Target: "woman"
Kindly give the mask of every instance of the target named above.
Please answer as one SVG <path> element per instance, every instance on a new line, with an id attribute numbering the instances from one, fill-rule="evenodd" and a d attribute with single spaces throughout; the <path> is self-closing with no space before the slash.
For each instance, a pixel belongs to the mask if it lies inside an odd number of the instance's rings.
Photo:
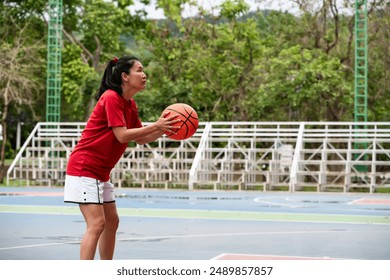
<path id="1" fill-rule="evenodd" d="M 116 58 L 109 62 L 105 70 L 97 96 L 97 103 L 91 114 L 80 139 L 70 156 L 67 167 L 64 192 L 64 201 L 78 204 L 87 226 L 86 231 L 81 242 L 80 251 L 80 259 L 94 259 L 97 247 L 99 247 L 100 259 L 112 259 L 114 253 L 116 234 L 119 222 L 115 200 L 114 187 L 109 180 L 110 172 L 123 154 L 129 142 L 134 141 L 138 144 L 144 144 L 154 141 L 166 133 L 173 133 L 179 127 L 174 124 L 180 120 L 174 120 L 177 115 L 161 115 L 157 121 L 150 125 L 143 127 L 138 115 L 138 111 L 133 96 L 138 92 L 146 88 L 146 77 L 142 63 L 134 56 L 125 56 L 119 59 Z"/>

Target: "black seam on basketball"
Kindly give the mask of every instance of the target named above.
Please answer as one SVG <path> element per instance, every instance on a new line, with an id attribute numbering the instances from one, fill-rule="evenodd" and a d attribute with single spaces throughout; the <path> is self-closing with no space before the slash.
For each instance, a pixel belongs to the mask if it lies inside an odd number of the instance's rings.
<path id="1" fill-rule="evenodd" d="M 186 116 L 182 113 L 174 109 L 167 108 L 169 109 L 166 110 L 169 110 L 178 114 L 185 117 Z"/>
<path id="2" fill-rule="evenodd" d="M 196 120 L 197 120 L 199 119 L 191 115 L 194 113 L 195 113 L 195 111 L 191 111 L 189 114 L 187 110 L 185 110 L 187 114 L 187 116 L 184 114 L 183 113 L 171 108 L 169 108 L 165 109 L 176 113 L 188 119 L 191 117 L 192 118 Z"/>

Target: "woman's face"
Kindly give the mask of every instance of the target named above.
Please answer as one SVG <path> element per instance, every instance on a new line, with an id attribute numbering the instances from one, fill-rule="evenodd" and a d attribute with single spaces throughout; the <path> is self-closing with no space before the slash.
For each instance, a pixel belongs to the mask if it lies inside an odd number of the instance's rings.
<path id="1" fill-rule="evenodd" d="M 145 89 L 146 85 L 146 75 L 144 72 L 143 66 L 139 61 L 135 61 L 135 62 L 133 66 L 130 70 L 129 76 L 124 73 L 125 77 L 123 77 L 124 81 L 128 83 L 129 87 L 134 89 L 141 90 Z"/>

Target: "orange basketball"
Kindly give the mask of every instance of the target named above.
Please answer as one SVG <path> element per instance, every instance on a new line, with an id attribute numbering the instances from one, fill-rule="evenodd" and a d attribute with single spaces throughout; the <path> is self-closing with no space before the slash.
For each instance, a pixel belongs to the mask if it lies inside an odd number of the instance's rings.
<path id="1" fill-rule="evenodd" d="M 190 106 L 186 104 L 182 103 L 176 103 L 167 107 L 163 112 L 164 113 L 170 112 L 169 116 L 173 114 L 178 114 L 177 120 L 178 118 L 182 121 L 174 124 L 180 126 L 180 129 L 176 130 L 177 134 L 167 133 L 167 137 L 176 140 L 183 140 L 188 138 L 192 136 L 196 131 L 198 127 L 198 116 L 195 110 Z"/>

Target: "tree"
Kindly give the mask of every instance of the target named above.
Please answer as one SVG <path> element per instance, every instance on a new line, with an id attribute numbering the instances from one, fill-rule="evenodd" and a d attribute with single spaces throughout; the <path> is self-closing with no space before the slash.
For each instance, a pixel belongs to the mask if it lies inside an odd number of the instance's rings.
<path id="1" fill-rule="evenodd" d="M 82 49 L 77 45 L 65 42 L 63 50 L 62 71 L 62 91 L 61 91 L 64 102 L 62 102 L 73 106 L 63 106 L 61 114 L 62 121 L 80 120 L 84 120 L 88 112 L 84 109 L 89 105 L 95 94 L 99 86 L 100 79 L 99 75 L 92 66 L 82 61 Z"/>
<path id="2" fill-rule="evenodd" d="M 290 34 L 290 38 L 295 38 L 296 44 L 308 49 L 319 49 L 324 51 L 330 60 L 336 57 L 340 60 L 345 70 L 343 76 L 347 83 L 353 84 L 354 70 L 354 47 L 355 0 L 338 1 L 336 0 L 317 1 L 307 0 L 289 0 L 286 6 L 292 3 L 298 7 L 298 16 L 299 24 L 298 28 L 292 28 L 288 24 L 282 34 L 283 38 L 286 38 L 286 34 Z M 388 59 L 390 41 L 388 32 L 389 28 L 389 3 L 385 0 L 371 0 L 367 1 L 368 13 L 368 39 L 369 43 L 368 54 L 369 61 L 368 82 L 369 89 L 368 98 L 369 120 L 372 121 L 387 120 L 389 117 L 387 100 L 389 84 L 389 69 L 390 65 Z M 276 28 L 281 27 L 277 23 L 273 22 Z M 267 0 L 260 0 L 260 2 L 270 2 Z M 296 37 L 298 30 L 301 36 Z"/>
<path id="3" fill-rule="evenodd" d="M 138 16 L 131 16 L 127 8 L 134 3 L 130 0 L 120 0 L 108 2 L 103 0 L 88 0 L 84 1 L 76 0 L 72 0 L 64 6 L 64 25 L 63 32 L 66 40 L 64 52 L 63 77 L 63 91 L 65 100 L 67 105 L 73 108 L 87 108 L 82 117 L 83 121 L 87 119 L 95 103 L 95 96 L 94 92 L 97 92 L 100 76 L 108 60 L 121 55 L 124 51 L 126 41 L 123 41 L 121 35 L 126 34 L 137 27 L 135 23 L 142 24 Z M 78 115 L 71 114 L 67 116 L 71 120 L 80 120 L 80 110 Z M 77 97 L 81 95 L 83 98 Z"/>
<path id="4" fill-rule="evenodd" d="M 267 74 L 263 84 L 260 87 L 257 96 L 252 96 L 253 100 L 258 100 L 255 107 L 264 118 L 271 120 L 330 121 L 346 121 L 352 117 L 352 108 L 353 96 L 352 83 L 345 78 L 345 69 L 336 57 L 331 58 L 324 52 L 320 50 L 310 50 L 304 49 L 300 46 L 294 46 L 290 48 L 282 50 L 277 56 L 272 58 L 264 63 L 264 70 Z"/>
<path id="5" fill-rule="evenodd" d="M 1 160 L 1 168 L 4 169 L 5 157 L 5 149 L 8 139 L 7 128 L 7 124 L 6 120 L 8 115 L 9 107 L 13 105 L 17 106 L 28 105 L 34 114 L 33 102 L 34 97 L 43 88 L 38 77 L 44 70 L 43 66 L 44 62 L 41 58 L 40 54 L 44 47 L 41 40 L 32 39 L 29 35 L 29 22 L 22 25 L 13 20 L 13 32 L 12 36 L 6 32 L 2 34 L 3 38 L 0 45 L 0 96 L 2 103 L 1 121 L 3 132 L 3 139 L 0 156 Z"/>
<path id="6" fill-rule="evenodd" d="M 220 5 L 221 15 L 215 16 L 199 8 L 201 12 L 199 17 L 185 19 L 181 17 L 182 5 L 185 1 L 159 1 L 160 5 L 164 10 L 168 21 L 162 22 L 150 22 L 145 33 L 144 47 L 150 51 L 152 55 L 148 68 L 150 78 L 153 79 L 151 87 L 148 92 L 137 98 L 144 101 L 150 96 L 154 96 L 158 103 L 165 102 L 165 106 L 178 101 L 189 103 L 202 113 L 202 120 L 230 120 L 235 119 L 248 120 L 249 107 L 245 107 L 246 97 L 254 88 L 252 83 L 254 75 L 253 68 L 255 60 L 261 53 L 261 46 L 255 20 L 251 19 L 241 23 L 238 19 L 248 11 L 249 7 L 242 0 L 237 1 L 226 1 Z"/>
<path id="7" fill-rule="evenodd" d="M 390 2 L 381 6 L 378 5 L 369 18 L 369 34 L 371 39 L 368 48 L 368 61 L 369 71 L 368 69 L 369 86 L 368 90 L 369 94 L 369 121 L 387 121 L 390 117 L 389 109 L 390 105 L 390 45 Z"/>

